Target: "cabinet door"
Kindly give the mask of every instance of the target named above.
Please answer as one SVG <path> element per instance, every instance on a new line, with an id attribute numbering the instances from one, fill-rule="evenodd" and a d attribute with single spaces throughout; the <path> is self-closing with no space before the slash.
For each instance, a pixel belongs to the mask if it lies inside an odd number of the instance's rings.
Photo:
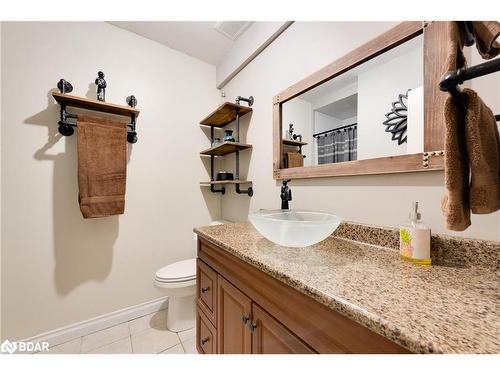
<path id="1" fill-rule="evenodd" d="M 217 299 L 218 303 L 217 314 L 217 345 L 219 354 L 229 353 L 236 354 L 251 354 L 251 332 L 248 325 L 251 317 L 251 300 L 222 277 L 218 274 L 218 292 Z"/>
<path id="2" fill-rule="evenodd" d="M 257 354 L 288 354 L 301 353 L 299 354 L 316 353 L 285 327 L 257 305 L 253 302 L 252 309 L 252 313 L 253 319 L 251 325 L 253 331 L 252 344 L 252 353 Z"/>

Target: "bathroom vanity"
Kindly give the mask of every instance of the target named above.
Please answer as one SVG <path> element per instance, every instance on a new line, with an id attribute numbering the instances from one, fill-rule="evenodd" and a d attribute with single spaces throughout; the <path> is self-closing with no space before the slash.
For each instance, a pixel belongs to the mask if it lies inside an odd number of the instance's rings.
<path id="1" fill-rule="evenodd" d="M 342 224 L 335 235 L 316 245 L 303 248 L 282 247 L 265 239 L 248 223 L 240 223 L 194 229 L 198 236 L 197 280 L 197 350 L 204 354 L 227 353 L 457 353 L 468 352 L 483 353 L 500 351 L 498 320 L 498 269 L 488 269 L 476 264 L 448 266 L 417 266 L 400 260 L 397 251 L 388 247 L 398 239 L 390 230 Z M 348 236 L 371 237 L 371 243 L 354 242 Z M 441 244 L 440 255 L 435 253 L 434 258 L 447 252 L 446 245 Z M 488 246 L 480 246 L 483 255 L 488 253 Z M 489 248 L 493 255 L 499 248 Z"/>
<path id="2" fill-rule="evenodd" d="M 206 240 L 200 239 L 198 248 L 197 279 L 198 290 L 197 294 L 198 314 L 197 319 L 198 351 L 206 354 L 219 353 L 262 354 L 271 353 L 408 353 L 406 349 L 375 333 L 338 313 L 331 310 L 305 295 L 231 255 Z"/>

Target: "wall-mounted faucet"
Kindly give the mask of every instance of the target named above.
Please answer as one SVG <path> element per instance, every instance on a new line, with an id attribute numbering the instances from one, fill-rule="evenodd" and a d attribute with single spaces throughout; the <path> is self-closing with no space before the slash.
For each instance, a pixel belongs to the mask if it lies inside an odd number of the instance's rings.
<path id="1" fill-rule="evenodd" d="M 292 193 L 290 188 L 287 184 L 292 180 L 283 180 L 283 184 L 281 188 L 281 193 L 280 195 L 282 203 L 281 204 L 281 209 L 289 209 L 289 204 L 288 202 L 292 200 Z"/>

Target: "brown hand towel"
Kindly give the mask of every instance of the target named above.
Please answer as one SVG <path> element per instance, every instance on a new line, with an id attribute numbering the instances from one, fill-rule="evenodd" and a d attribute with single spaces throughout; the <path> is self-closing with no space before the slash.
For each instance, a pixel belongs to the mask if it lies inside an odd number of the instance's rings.
<path id="1" fill-rule="evenodd" d="M 465 144 L 464 123 L 464 116 L 459 103 L 451 96 L 445 101 L 445 137 L 444 142 L 445 154 L 444 158 L 445 166 L 445 185 L 446 193 L 442 201 L 442 210 L 444 215 L 447 229 L 458 231 L 462 231 L 471 225 L 470 217 L 469 194 L 469 168 L 466 148 Z"/>
<path id="2" fill-rule="evenodd" d="M 286 152 L 286 156 L 288 160 L 288 168 L 302 167 L 303 165 L 303 155 L 295 151 L 296 152 Z"/>
<path id="3" fill-rule="evenodd" d="M 473 90 L 468 89 L 464 89 L 467 106 L 465 121 L 465 140 L 471 173 L 470 194 L 470 206 L 473 214 L 486 214 L 494 212 L 500 209 L 500 139 L 498 127 L 493 113 Z"/>
<path id="4" fill-rule="evenodd" d="M 496 56 L 500 53 L 500 42 L 496 40 L 500 34 L 500 23 L 496 21 L 472 21 L 472 29 L 474 34 L 476 47 L 481 56 L 485 59 L 490 59 Z"/>
<path id="5" fill-rule="evenodd" d="M 78 116 L 77 126 L 78 172 L 79 193 L 80 209 L 84 218 L 92 218 L 123 214 L 125 201 L 126 171 L 127 154 L 126 141 L 126 124 L 106 119 L 86 116 Z"/>
<path id="6" fill-rule="evenodd" d="M 446 225 L 448 229 L 460 231 L 464 230 L 471 224 L 470 219 L 470 211 L 468 194 L 469 190 L 469 171 L 468 162 L 465 144 L 464 121 L 464 114 L 460 103 L 454 98 L 450 96 L 446 100 L 443 114 L 445 119 L 445 138 L 444 142 L 445 154 L 445 185 L 446 193 L 442 201 L 442 210 L 445 217 Z M 463 37 L 456 22 L 452 21 L 447 22 L 447 58 L 442 71 L 442 76 L 447 72 L 463 67 L 467 64 L 463 54 Z"/>

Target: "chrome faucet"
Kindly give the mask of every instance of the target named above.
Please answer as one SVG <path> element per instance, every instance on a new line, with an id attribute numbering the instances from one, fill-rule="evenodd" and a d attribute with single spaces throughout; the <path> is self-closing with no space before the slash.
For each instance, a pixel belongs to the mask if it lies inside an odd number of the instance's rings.
<path id="1" fill-rule="evenodd" d="M 290 188 L 287 184 L 292 180 L 283 180 L 283 184 L 281 188 L 281 193 L 280 195 L 282 203 L 281 204 L 281 209 L 289 209 L 289 204 L 288 202 L 292 200 L 292 193 Z"/>

